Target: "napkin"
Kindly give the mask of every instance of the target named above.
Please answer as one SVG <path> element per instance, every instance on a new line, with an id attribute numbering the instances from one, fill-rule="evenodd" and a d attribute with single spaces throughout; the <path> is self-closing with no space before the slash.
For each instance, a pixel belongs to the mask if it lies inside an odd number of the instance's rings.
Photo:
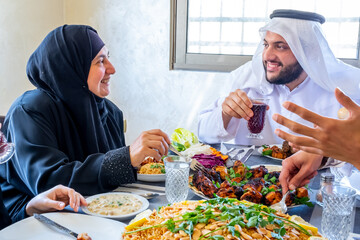
<path id="1" fill-rule="evenodd" d="M 241 153 L 242 152 L 244 152 L 244 148 L 243 148 L 240 146 L 227 146 L 223 143 L 221 143 L 220 150 L 221 153 L 225 155 L 227 155 L 232 159 L 234 159 L 236 156 L 237 155 Z"/>
<path id="2" fill-rule="evenodd" d="M 252 147 L 245 147 L 241 149 L 244 151 L 239 150 L 237 155 L 235 155 L 234 160 L 238 160 L 245 156 L 245 155 L 248 151 L 249 149 L 253 149 L 253 153 L 252 151 L 253 154 L 255 150 L 255 145 L 250 146 Z"/>

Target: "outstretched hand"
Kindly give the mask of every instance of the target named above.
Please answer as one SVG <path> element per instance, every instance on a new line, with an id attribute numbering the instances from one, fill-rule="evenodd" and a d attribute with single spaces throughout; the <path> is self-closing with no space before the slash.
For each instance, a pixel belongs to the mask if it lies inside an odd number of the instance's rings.
<path id="1" fill-rule="evenodd" d="M 349 112 L 348 118 L 342 120 L 324 117 L 312 112 L 293 103 L 289 102 L 285 102 L 283 105 L 286 109 L 296 114 L 315 125 L 313 128 L 305 126 L 290 120 L 278 114 L 273 114 L 273 119 L 278 123 L 288 128 L 294 132 L 305 136 L 298 136 L 287 133 L 279 129 L 275 129 L 275 133 L 280 137 L 291 142 L 293 147 L 307 152 L 335 158 L 336 159 L 348 162 L 359 168 L 360 162 L 357 158 L 360 154 L 360 107 L 355 103 L 340 90 L 336 88 L 335 95 L 339 103 L 345 107 Z"/>
<path id="2" fill-rule="evenodd" d="M 130 152 L 131 164 L 135 167 L 139 166 L 144 159 L 149 156 L 154 158 L 157 160 L 162 159 L 160 158 L 168 153 L 169 144 L 171 144 L 170 140 L 166 133 L 165 133 L 159 129 L 156 129 L 143 132 L 141 134 L 130 146 Z"/>
<path id="3" fill-rule="evenodd" d="M 26 212 L 30 217 L 35 213 L 42 213 L 55 211 L 62 210 L 68 205 L 73 208 L 76 213 L 81 205 L 87 206 L 87 203 L 84 197 L 79 193 L 78 193 L 73 189 L 66 187 L 62 185 L 58 185 L 40 194 L 35 197 L 27 204 L 26 208 Z"/>

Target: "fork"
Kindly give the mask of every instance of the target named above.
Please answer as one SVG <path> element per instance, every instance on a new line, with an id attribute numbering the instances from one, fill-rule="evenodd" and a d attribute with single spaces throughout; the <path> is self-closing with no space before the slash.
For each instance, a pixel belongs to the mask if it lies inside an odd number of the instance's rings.
<path id="1" fill-rule="evenodd" d="M 287 206 L 285 202 L 286 198 L 289 193 L 289 191 L 287 191 L 283 196 L 280 202 L 274 204 L 270 206 L 272 208 L 283 213 L 286 213 L 287 209 Z"/>
<path id="2" fill-rule="evenodd" d="M 144 193 L 140 193 L 142 194 L 132 192 L 130 191 L 120 191 L 122 192 L 135 194 L 143 197 L 147 199 L 151 199 L 156 197 L 159 196 L 161 195 L 158 193 L 150 193 L 152 192 Z"/>
<path id="3" fill-rule="evenodd" d="M 176 154 L 176 155 L 181 156 L 183 155 L 179 152 L 170 144 L 169 146 L 169 150 L 170 150 Z"/>
<path id="4" fill-rule="evenodd" d="M 229 149 L 224 155 L 228 155 L 236 149 L 237 148 L 233 147 Z"/>
<path id="5" fill-rule="evenodd" d="M 202 171 L 204 173 L 208 173 L 208 171 L 203 165 L 196 161 L 194 165 L 193 164 L 193 168 L 197 171 Z"/>

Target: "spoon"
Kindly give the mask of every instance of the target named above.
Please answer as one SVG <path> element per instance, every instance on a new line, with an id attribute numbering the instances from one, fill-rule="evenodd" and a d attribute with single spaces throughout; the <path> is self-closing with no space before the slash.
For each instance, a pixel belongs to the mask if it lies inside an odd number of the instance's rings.
<path id="1" fill-rule="evenodd" d="M 160 195 L 161 194 L 155 193 L 145 193 L 143 194 L 138 194 L 141 196 L 147 199 L 151 199 L 156 197 Z"/>
<path id="2" fill-rule="evenodd" d="M 283 213 L 286 213 L 287 209 L 287 206 L 285 202 L 286 198 L 289 193 L 289 191 L 287 191 L 283 196 L 280 202 L 274 204 L 270 206 L 272 208 Z"/>

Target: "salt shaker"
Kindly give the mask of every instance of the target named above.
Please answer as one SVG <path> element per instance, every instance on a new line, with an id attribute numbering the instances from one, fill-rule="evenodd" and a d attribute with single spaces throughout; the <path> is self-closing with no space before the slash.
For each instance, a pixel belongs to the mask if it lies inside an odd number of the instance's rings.
<path id="1" fill-rule="evenodd" d="M 332 186 L 334 182 L 335 178 L 334 174 L 333 174 L 329 172 L 324 172 L 326 173 L 322 173 L 320 177 L 320 188 L 317 193 L 316 196 L 316 203 L 320 205 L 321 206 L 323 206 L 323 201 L 322 192 L 321 194 L 322 189 L 327 187 L 328 186 Z"/>

